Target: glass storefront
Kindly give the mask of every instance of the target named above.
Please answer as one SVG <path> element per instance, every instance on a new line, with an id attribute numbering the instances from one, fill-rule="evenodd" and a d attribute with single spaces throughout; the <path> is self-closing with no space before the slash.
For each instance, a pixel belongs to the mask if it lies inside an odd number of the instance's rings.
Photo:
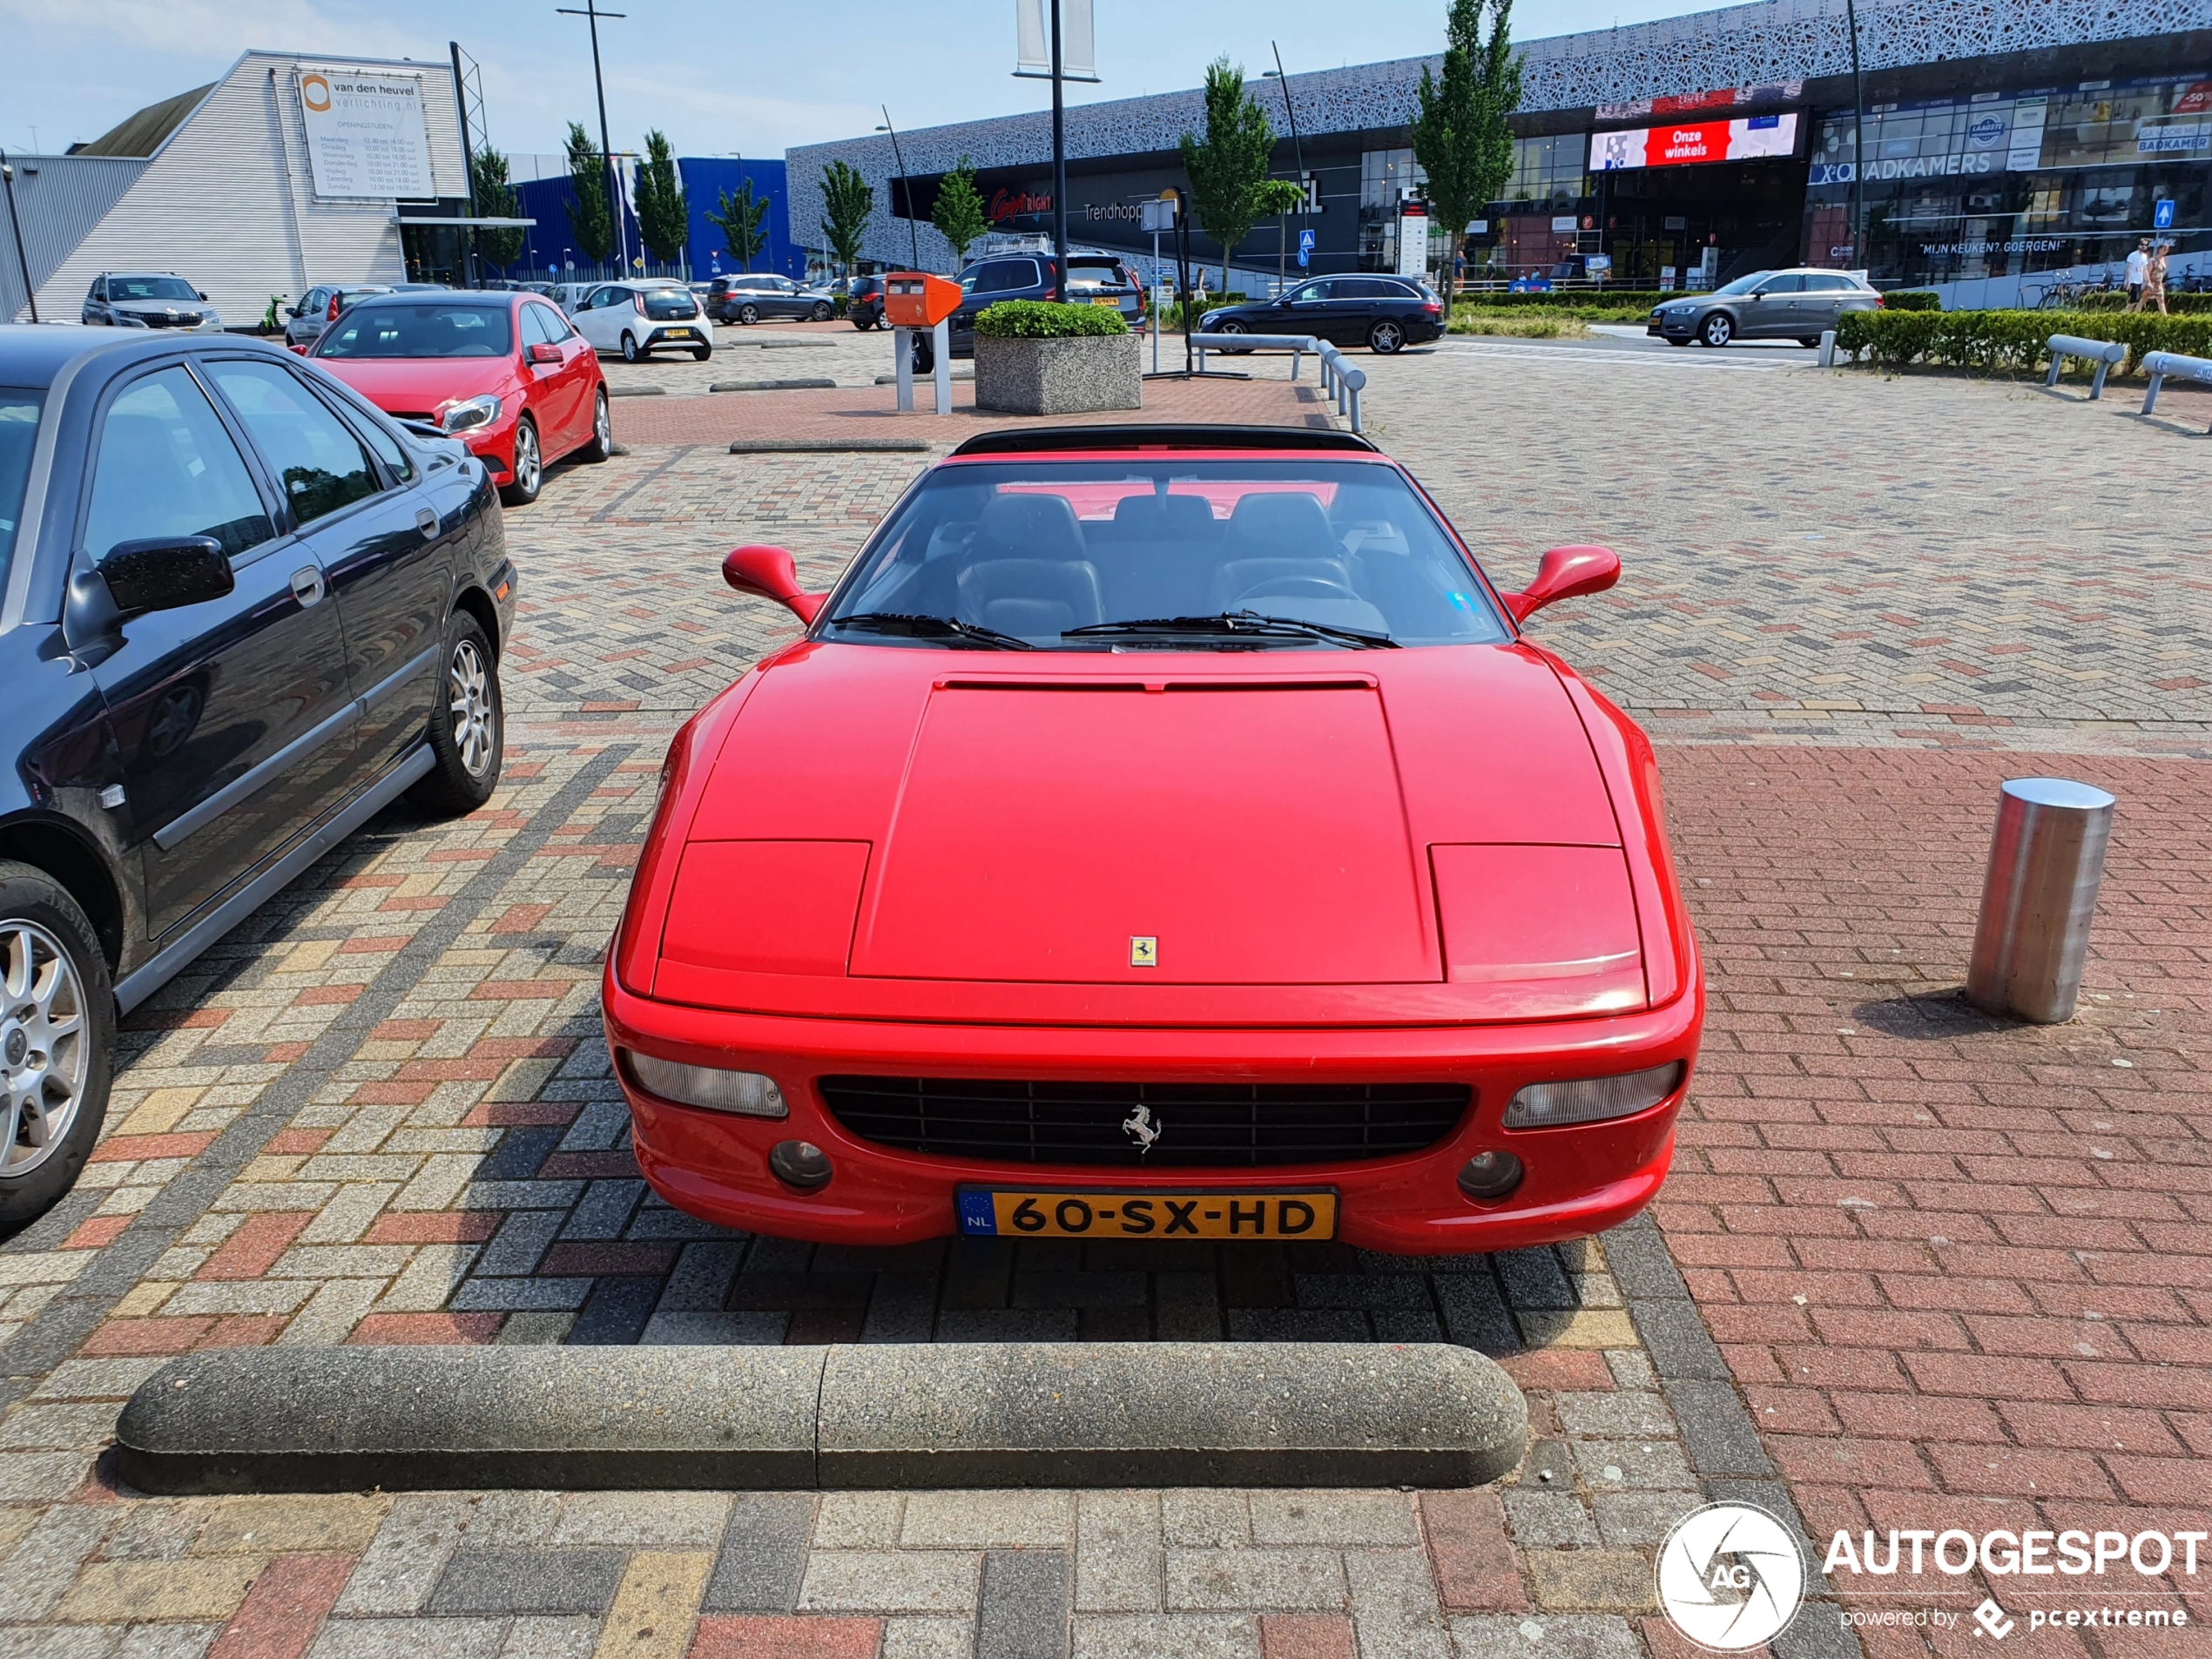
<path id="1" fill-rule="evenodd" d="M 2212 273 L 2212 80 L 2195 78 L 2106 83 L 1875 107 L 1866 112 L 1864 138 L 1866 262 L 1880 285 L 1959 285 L 1957 302 L 1975 305 L 2036 304 L 2056 283 L 2121 280 L 2123 260 L 2140 236 L 2158 236 L 2173 241 L 2169 287 Z M 1813 145 L 1808 189 L 1807 255 L 1812 264 L 1851 264 L 1848 209 L 1853 169 L 1853 115 L 1849 110 L 1824 113 Z"/>

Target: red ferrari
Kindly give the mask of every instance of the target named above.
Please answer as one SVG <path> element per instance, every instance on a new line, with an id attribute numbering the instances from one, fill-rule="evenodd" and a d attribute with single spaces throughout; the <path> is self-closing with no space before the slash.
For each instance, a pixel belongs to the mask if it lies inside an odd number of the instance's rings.
<path id="1" fill-rule="evenodd" d="M 587 461 L 604 461 L 613 452 L 608 395 L 596 353 L 550 302 L 528 293 L 456 291 L 379 295 L 360 300 L 325 330 L 307 356 L 396 418 L 426 424 L 463 442 L 487 463 L 507 505 L 526 505 L 540 493 L 545 466 L 572 453 Z"/>
<path id="2" fill-rule="evenodd" d="M 725 1225 L 798 1238 L 883 1245 L 949 1233 L 1020 1238 L 1319 1240 L 1406 1254 L 1490 1251 L 1596 1233 L 1643 1208 L 1663 1180 L 1704 1013 L 1697 949 L 1668 854 L 1654 753 L 1637 726 L 1519 629 L 1539 606 L 1611 585 L 1619 561 L 1602 547 L 1554 548 L 1527 590 L 1501 593 L 1409 474 L 1351 434 L 1272 428 L 1103 427 L 979 436 L 919 479 L 828 597 L 802 592 L 783 549 L 741 547 L 724 564 L 731 585 L 787 604 L 808 628 L 710 704 L 679 733 L 603 986 L 606 1025 L 644 1176 L 671 1204 Z"/>

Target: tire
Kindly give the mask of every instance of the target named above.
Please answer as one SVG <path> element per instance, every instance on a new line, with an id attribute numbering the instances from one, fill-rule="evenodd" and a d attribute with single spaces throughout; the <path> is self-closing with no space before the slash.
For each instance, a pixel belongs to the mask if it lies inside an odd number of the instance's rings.
<path id="1" fill-rule="evenodd" d="M 737 314 L 737 320 L 740 324 L 748 326 L 757 323 L 759 320 L 760 314 L 758 305 L 748 303 L 739 307 Z"/>
<path id="2" fill-rule="evenodd" d="M 75 1184 L 102 1127 L 111 1079 L 115 1008 L 109 968 L 92 927 L 67 890 L 33 866 L 0 860 L 0 1238 L 14 1234 L 51 1208 Z"/>
<path id="3" fill-rule="evenodd" d="M 1710 348 L 1723 348 L 1729 345 L 1735 335 L 1736 328 L 1733 318 L 1726 312 L 1714 312 L 1703 319 L 1697 327 L 1696 337 L 1700 344 Z"/>
<path id="4" fill-rule="evenodd" d="M 626 363 L 636 363 L 644 360 L 646 354 L 638 346 L 633 335 L 625 330 L 621 338 L 620 347 L 623 359 Z"/>
<path id="5" fill-rule="evenodd" d="M 603 387 L 595 392 L 592 435 L 577 452 L 578 458 L 588 462 L 599 462 L 609 459 L 613 452 L 610 417 L 610 404 L 606 392 Z"/>
<path id="6" fill-rule="evenodd" d="M 699 347 L 692 349 L 691 355 L 696 361 L 704 363 L 710 361 L 711 354 L 711 347 Z"/>
<path id="7" fill-rule="evenodd" d="M 510 507 L 528 506 L 537 498 L 543 485 L 543 462 L 542 449 L 534 423 L 526 415 L 517 422 L 511 482 L 501 489 L 502 502 Z"/>
<path id="8" fill-rule="evenodd" d="M 1691 338 L 1687 336 L 1677 338 L 1662 335 L 1668 346 L 1676 347 L 1686 347 L 1693 343 Z"/>
<path id="9" fill-rule="evenodd" d="M 874 320 L 857 315 L 851 318 L 852 325 L 856 331 L 867 332 L 877 326 Z"/>
<path id="10" fill-rule="evenodd" d="M 818 322 L 829 320 L 834 314 L 831 304 L 818 301 L 813 306 L 810 314 L 811 320 Z"/>
<path id="11" fill-rule="evenodd" d="M 1808 349 L 1817 349 L 1820 343 L 1819 337 L 1800 337 L 1797 342 L 1802 347 Z"/>
<path id="12" fill-rule="evenodd" d="M 1368 333 L 1367 343 L 1371 352 L 1379 354 L 1394 354 L 1401 349 L 1405 342 L 1403 326 L 1394 320 L 1385 318 L 1373 322 Z"/>
<path id="13" fill-rule="evenodd" d="M 441 817 L 463 815 L 484 805 L 497 786 L 503 755 L 503 707 L 496 659 L 482 627 L 474 617 L 462 610 L 453 617 L 427 732 L 435 766 L 409 792 L 411 799 L 424 812 Z"/>

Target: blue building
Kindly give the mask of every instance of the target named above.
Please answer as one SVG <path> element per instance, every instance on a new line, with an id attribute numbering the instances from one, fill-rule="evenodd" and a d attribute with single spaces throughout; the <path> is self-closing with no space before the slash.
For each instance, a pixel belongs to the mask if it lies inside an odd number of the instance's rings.
<path id="1" fill-rule="evenodd" d="M 782 160 L 708 157 L 678 158 L 677 165 L 690 216 L 690 234 L 685 260 L 665 266 L 642 249 L 636 217 L 629 201 L 624 204 L 625 242 L 633 260 L 643 258 L 647 273 L 702 280 L 745 269 L 745 263 L 731 256 L 722 230 L 707 217 L 718 207 L 725 192 L 734 198 L 748 180 L 755 197 L 770 204 L 761 226 L 769 239 L 749 265 L 752 271 L 804 277 L 806 250 L 794 245 L 790 235 L 785 164 Z M 619 275 L 615 259 L 598 265 L 583 257 L 568 217 L 571 185 L 565 175 L 523 182 L 516 186 L 519 216 L 537 221 L 525 232 L 523 253 L 511 266 L 486 267 L 507 278 L 550 281 L 582 280 Z"/>

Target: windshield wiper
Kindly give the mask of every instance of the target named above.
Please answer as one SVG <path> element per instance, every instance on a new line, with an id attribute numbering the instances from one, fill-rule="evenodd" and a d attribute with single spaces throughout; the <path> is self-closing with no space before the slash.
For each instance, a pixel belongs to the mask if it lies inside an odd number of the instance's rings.
<path id="1" fill-rule="evenodd" d="M 831 626 L 922 637 L 955 638 L 984 648 L 1029 651 L 1036 648 L 1031 642 L 1000 631 L 954 618 L 920 614 L 877 611 L 832 618 Z"/>
<path id="2" fill-rule="evenodd" d="M 1398 648 L 1398 642 L 1387 636 L 1292 617 L 1264 615 L 1247 609 L 1204 616 L 1188 616 L 1103 623 L 1063 631 L 1063 638 L 1139 634 L 1198 633 L 1268 637 L 1298 635 L 1325 638 L 1362 649 Z"/>

